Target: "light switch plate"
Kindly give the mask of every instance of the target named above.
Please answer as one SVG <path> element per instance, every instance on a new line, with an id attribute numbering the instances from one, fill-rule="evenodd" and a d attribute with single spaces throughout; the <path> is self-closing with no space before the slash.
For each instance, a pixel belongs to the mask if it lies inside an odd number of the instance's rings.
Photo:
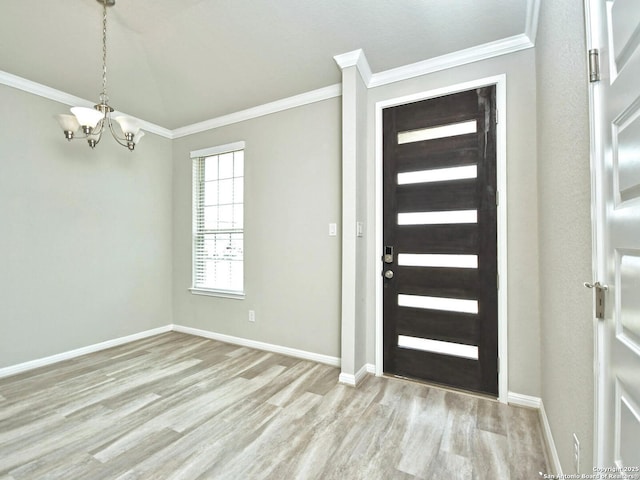
<path id="1" fill-rule="evenodd" d="M 330 223 L 329 226 L 329 236 L 337 236 L 337 224 L 335 223 Z"/>

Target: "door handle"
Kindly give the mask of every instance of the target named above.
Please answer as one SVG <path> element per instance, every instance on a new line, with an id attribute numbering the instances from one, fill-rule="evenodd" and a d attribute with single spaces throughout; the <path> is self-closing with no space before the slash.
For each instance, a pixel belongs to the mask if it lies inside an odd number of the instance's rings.
<path id="1" fill-rule="evenodd" d="M 595 312 L 596 318 L 600 319 L 604 319 L 605 313 L 605 293 L 608 289 L 608 286 L 600 283 L 599 281 L 594 282 L 596 283 L 585 282 L 584 286 L 590 289 L 593 289 L 595 294 Z"/>

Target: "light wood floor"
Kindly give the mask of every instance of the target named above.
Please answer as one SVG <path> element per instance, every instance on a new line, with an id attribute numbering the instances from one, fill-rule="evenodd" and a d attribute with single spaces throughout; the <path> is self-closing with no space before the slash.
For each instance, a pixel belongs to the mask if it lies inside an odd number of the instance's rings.
<path id="1" fill-rule="evenodd" d="M 535 479 L 547 469 L 537 416 L 535 411 L 507 406 L 496 402 L 397 379 L 369 377 L 357 390 L 337 383 L 338 370 L 324 365 L 172 332 L 85 356 L 0 380 L 0 480 L 73 479 L 234 479 L 385 479 Z"/>

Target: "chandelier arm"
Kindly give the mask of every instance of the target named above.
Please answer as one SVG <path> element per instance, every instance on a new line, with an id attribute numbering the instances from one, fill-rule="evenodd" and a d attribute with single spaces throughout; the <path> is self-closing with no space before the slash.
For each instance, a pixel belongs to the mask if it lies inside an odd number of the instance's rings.
<path id="1" fill-rule="evenodd" d="M 127 148 L 131 149 L 130 146 L 130 142 L 125 138 L 118 136 L 114 128 L 110 118 L 109 117 L 108 125 L 112 135 L 118 144 Z"/>
<path id="2" fill-rule="evenodd" d="M 90 136 L 86 134 L 80 129 L 78 131 L 74 132 L 72 138 L 68 138 L 68 140 L 71 140 L 86 139 Z"/>
<path id="3" fill-rule="evenodd" d="M 127 142 L 126 137 L 122 137 L 118 135 L 116 130 L 113 126 L 113 121 L 112 123 L 110 116 L 109 119 L 108 123 L 109 131 L 110 129 L 112 136 L 122 145 L 121 141 L 122 142 Z"/>
<path id="4" fill-rule="evenodd" d="M 86 136 L 87 140 L 89 144 L 92 149 L 99 143 L 102 137 L 104 130 L 102 127 L 102 124 L 103 120 L 100 121 L 101 125 L 99 129 L 98 128 L 98 133 L 92 133 Z"/>
<path id="5" fill-rule="evenodd" d="M 104 130 L 104 124 L 106 117 L 103 117 L 98 123 L 91 133 L 90 135 L 96 135 L 101 136 Z"/>

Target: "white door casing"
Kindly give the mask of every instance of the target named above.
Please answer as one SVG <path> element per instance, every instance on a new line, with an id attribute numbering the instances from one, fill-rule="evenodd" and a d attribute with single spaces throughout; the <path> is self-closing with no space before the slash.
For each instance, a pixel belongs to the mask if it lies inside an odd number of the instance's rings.
<path id="1" fill-rule="evenodd" d="M 619 468 L 619 473 L 629 475 L 621 478 L 640 478 L 640 424 L 640 3 L 636 0 L 585 0 L 588 50 L 597 49 L 599 58 L 600 79 L 590 85 L 590 102 L 594 260 L 594 281 L 606 285 L 604 317 L 596 321 L 596 396 L 595 455 L 597 468 Z"/>

